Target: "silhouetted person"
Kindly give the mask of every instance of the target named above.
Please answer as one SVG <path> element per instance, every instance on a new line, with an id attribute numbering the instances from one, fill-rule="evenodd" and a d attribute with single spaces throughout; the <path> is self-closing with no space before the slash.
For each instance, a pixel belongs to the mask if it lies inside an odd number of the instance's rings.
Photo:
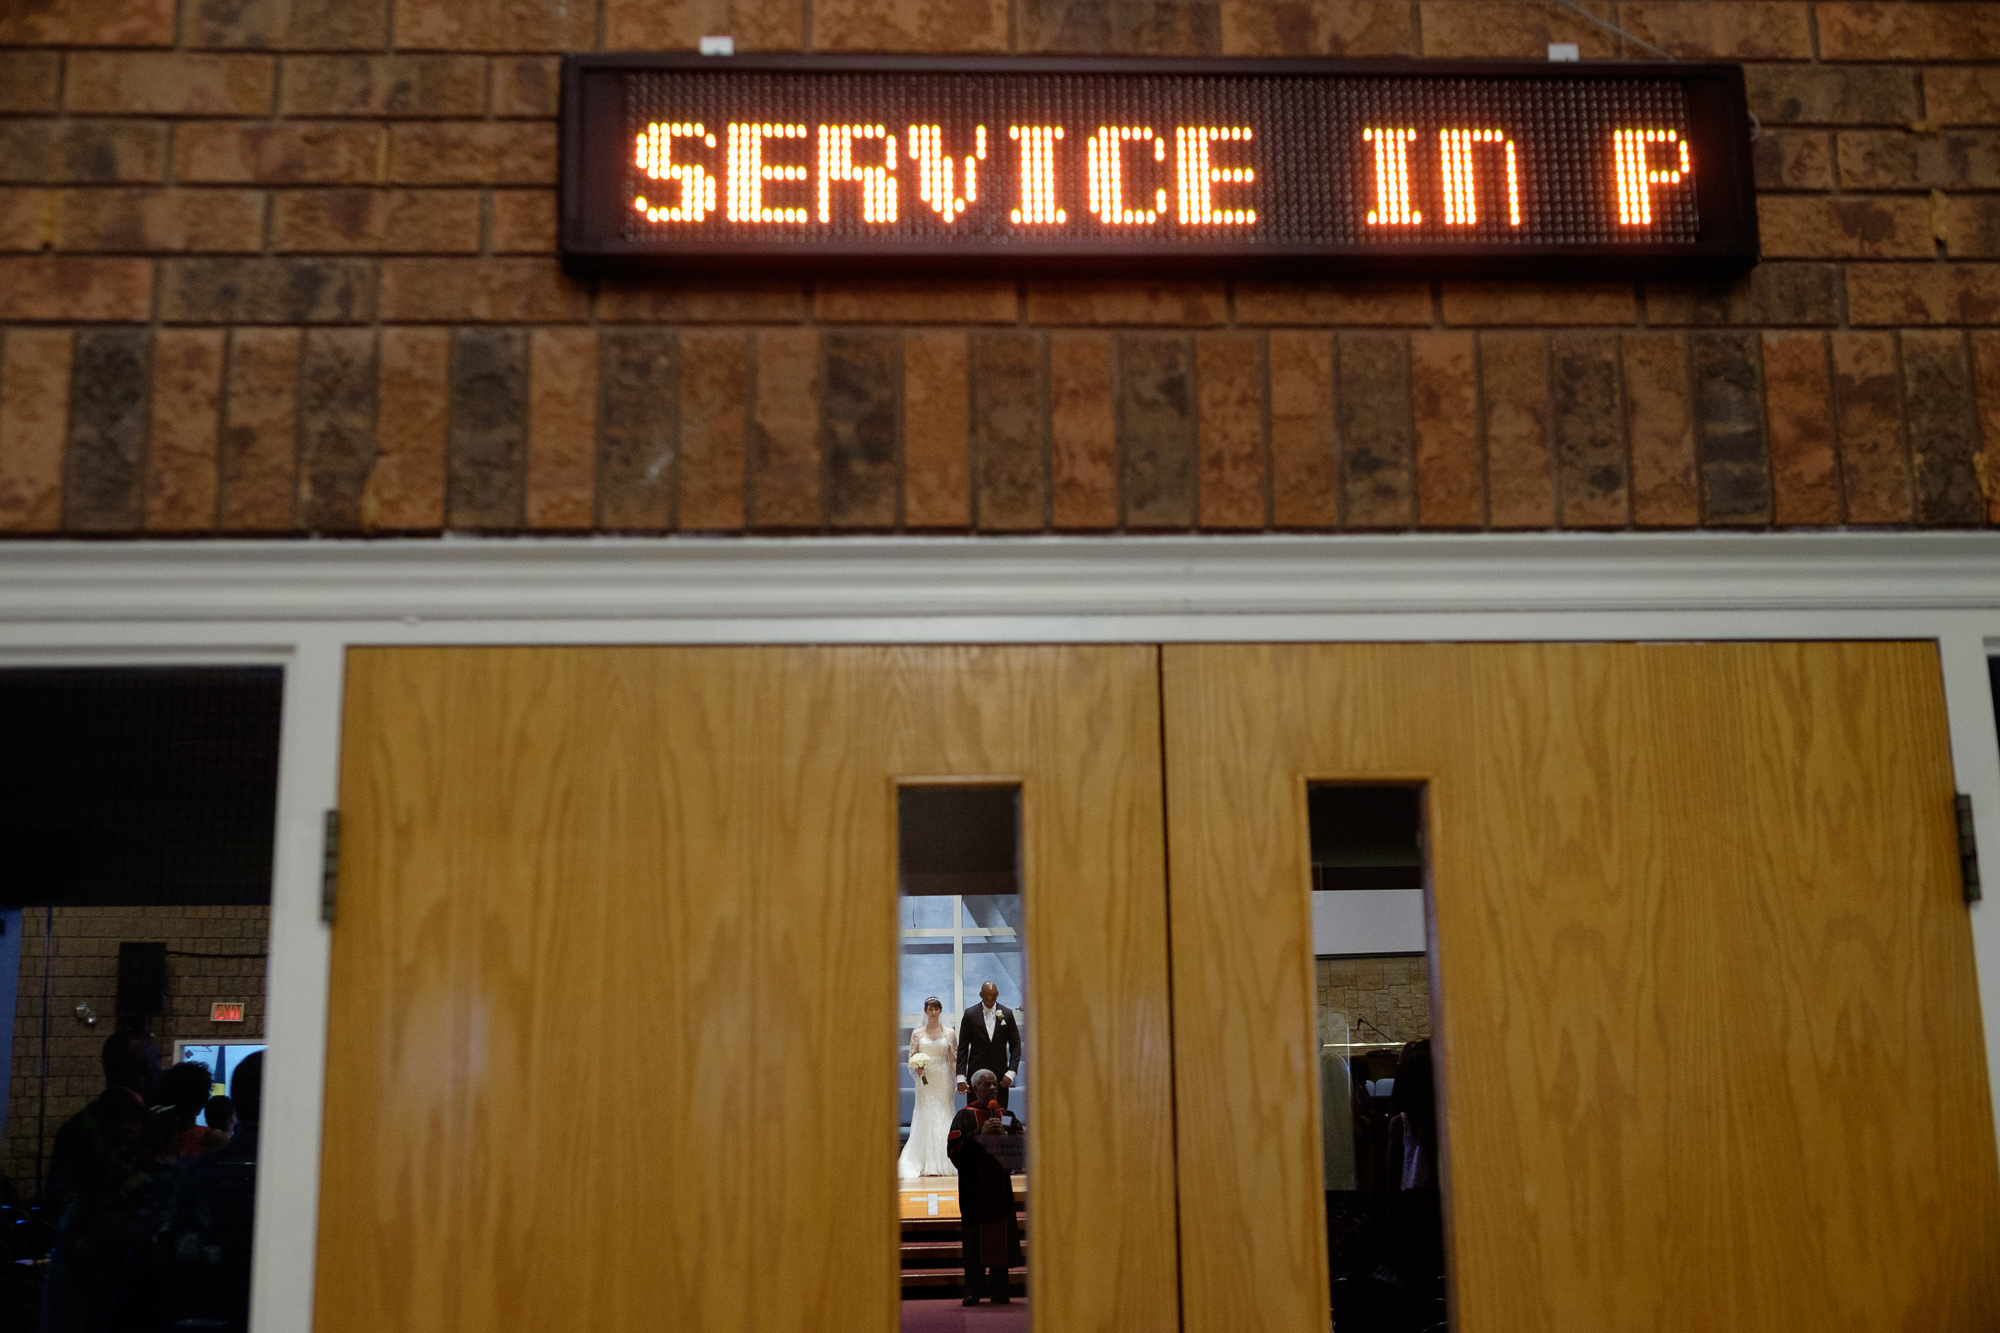
<path id="1" fill-rule="evenodd" d="M 1001 1081 L 988 1069 L 979 1069 L 970 1076 L 970 1105 L 956 1113 L 948 1134 L 947 1151 L 958 1172 L 964 1276 L 964 1305 L 977 1305 L 984 1292 L 997 1304 L 1009 1303 L 1009 1258 L 1016 1248 L 1016 1212 L 1011 1173 L 1021 1160 L 1023 1124 L 1002 1106 L 996 1113 L 988 1105 L 999 1100 Z"/>
<path id="2" fill-rule="evenodd" d="M 145 1248 L 160 1224 L 169 1201 L 161 1196 L 161 1160 L 172 1156 L 170 1121 L 148 1113 L 159 1074 L 159 1047 L 145 1031 L 124 1030 L 111 1035 L 100 1050 L 106 1089 L 97 1099 L 63 1124 L 55 1136 L 43 1197 L 44 1215 L 54 1220 L 55 1240 L 44 1286 L 42 1333 L 102 1333 L 134 1327 L 152 1317 Z"/>
<path id="3" fill-rule="evenodd" d="M 1389 1200 L 1389 1222 L 1395 1246 L 1395 1267 L 1412 1289 L 1425 1290 L 1441 1282 L 1443 1271 L 1443 1245 L 1441 1199 L 1436 1171 L 1437 1129 L 1434 1076 L 1429 1041 L 1420 1039 L 1404 1046 L 1394 1076 L 1392 1103 L 1395 1113 L 1390 1123 L 1385 1185 Z"/>
<path id="4" fill-rule="evenodd" d="M 236 1131 L 225 1143 L 194 1160 L 182 1177 L 171 1225 L 163 1230 L 160 1242 L 169 1279 L 165 1310 L 174 1323 L 240 1331 L 247 1327 L 263 1053 L 255 1052 L 244 1059 L 231 1077 L 229 1098 L 212 1098 L 234 1112 Z"/>
<path id="5" fill-rule="evenodd" d="M 199 1061 L 183 1061 L 167 1070 L 159 1080 L 158 1099 L 161 1104 L 156 1113 L 169 1117 L 174 1151 L 181 1158 L 196 1156 L 207 1149 L 207 1131 L 198 1121 L 211 1094 L 214 1079 L 209 1066 Z"/>
<path id="6" fill-rule="evenodd" d="M 219 1094 L 210 1097 L 205 1105 L 204 1118 L 206 1122 L 207 1147 L 212 1150 L 221 1147 L 231 1142 L 236 1126 L 236 1116 L 232 1099 L 228 1096 Z"/>

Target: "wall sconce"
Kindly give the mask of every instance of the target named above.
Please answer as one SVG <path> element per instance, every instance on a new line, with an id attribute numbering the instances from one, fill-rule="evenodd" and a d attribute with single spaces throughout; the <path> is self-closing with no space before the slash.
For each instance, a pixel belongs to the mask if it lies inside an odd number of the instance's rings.
<path id="1" fill-rule="evenodd" d="M 75 1007 L 74 1012 L 76 1019 L 83 1025 L 87 1027 L 94 1027 L 97 1023 L 98 1017 L 94 1010 L 86 1003 L 78 1003 Z"/>

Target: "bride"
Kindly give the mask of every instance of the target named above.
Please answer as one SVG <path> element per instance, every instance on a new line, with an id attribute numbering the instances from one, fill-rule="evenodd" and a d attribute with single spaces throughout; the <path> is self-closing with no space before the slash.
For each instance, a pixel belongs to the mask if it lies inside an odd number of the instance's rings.
<path id="1" fill-rule="evenodd" d="M 941 1023 L 942 1003 L 937 997 L 929 997 L 924 1001 L 925 1023 L 912 1031 L 909 1053 L 915 1085 L 915 1102 L 909 1136 L 898 1163 L 898 1176 L 906 1180 L 929 1176 L 948 1176 L 956 1172 L 947 1153 L 948 1131 L 956 1110 L 954 1094 L 956 1039 L 953 1029 Z M 928 1063 L 919 1069 L 919 1057 L 928 1057 Z"/>

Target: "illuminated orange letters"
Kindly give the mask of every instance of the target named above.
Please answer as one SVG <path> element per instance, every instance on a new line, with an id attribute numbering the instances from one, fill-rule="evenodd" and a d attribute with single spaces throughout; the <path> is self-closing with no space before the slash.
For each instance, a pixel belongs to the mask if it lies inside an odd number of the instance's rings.
<path id="1" fill-rule="evenodd" d="M 726 215 L 730 221 L 760 223 L 809 221 L 807 208 L 766 207 L 761 190 L 765 181 L 804 181 L 809 173 L 803 165 L 766 165 L 762 159 L 765 139 L 804 139 L 808 132 L 804 124 L 732 123 L 727 127 L 728 169 L 728 198 Z"/>
<path id="2" fill-rule="evenodd" d="M 1691 170 L 1691 155 L 1689 143 L 1673 130 L 1622 129 L 1614 132 L 1614 151 L 1619 198 L 1619 222 L 1627 226 L 1644 226 L 1653 223 L 1652 186 L 1678 184 Z M 1653 144 L 1669 144 L 1678 149 L 1678 169 L 1655 170 L 1650 163 L 1650 151 Z"/>
<path id="3" fill-rule="evenodd" d="M 645 132 L 637 136 L 636 165 L 652 179 L 678 182 L 680 199 L 673 206 L 651 202 L 644 196 L 634 198 L 634 207 L 651 221 L 702 221 L 716 208 L 718 184 L 704 167 L 696 163 L 675 163 L 671 157 L 671 145 L 675 139 L 700 139 L 710 147 L 716 146 L 716 138 L 699 123 L 654 123 L 648 124 Z"/>
<path id="4" fill-rule="evenodd" d="M 1066 221 L 1066 212 L 1056 206 L 1055 142 L 1065 137 L 1061 126 L 1010 126 L 1009 137 L 1020 143 L 1020 205 L 1009 213 L 1013 223 L 1062 223 Z"/>
<path id="5" fill-rule="evenodd" d="M 1242 142 L 1253 138 L 1249 127 L 1181 127 L 1176 129 L 1179 219 L 1184 223 L 1248 225 L 1256 222 L 1256 212 L 1250 209 L 1217 209 L 1211 193 L 1216 184 L 1248 184 L 1255 180 L 1253 169 L 1246 167 L 1216 167 L 1211 164 L 1209 144 L 1215 141 Z"/>
<path id="6" fill-rule="evenodd" d="M 1439 135 L 1445 226 L 1471 226 L 1479 220 L 1473 150 L 1476 144 L 1500 144 L 1504 146 L 1509 226 L 1521 226 L 1520 192 L 1515 144 L 1499 130 L 1445 129 Z"/>
<path id="7" fill-rule="evenodd" d="M 1409 146 L 1418 137 L 1415 128 L 1370 128 L 1363 129 L 1363 140 L 1374 143 L 1374 154 L 1377 206 L 1366 215 L 1370 225 L 1406 226 L 1421 224 L 1423 215 L 1412 208 L 1409 165 Z"/>
<path id="8" fill-rule="evenodd" d="M 955 161 L 944 153 L 942 127 L 911 125 L 908 131 L 907 153 L 910 161 L 919 167 L 919 196 L 946 221 L 952 221 L 977 199 L 977 163 L 986 159 L 986 127 L 980 124 L 976 130 L 974 155 L 963 158 L 964 194 L 955 193 Z"/>
<path id="9" fill-rule="evenodd" d="M 896 138 L 880 125 L 819 126 L 818 167 L 818 220 L 823 223 L 832 221 L 831 188 L 836 183 L 850 181 L 860 183 L 863 220 L 870 223 L 893 223 L 897 217 L 897 186 L 893 171 L 897 156 Z M 853 162 L 853 149 L 856 139 L 885 140 L 884 165 L 860 165 Z"/>
<path id="10" fill-rule="evenodd" d="M 1123 146 L 1130 141 L 1150 141 L 1156 162 L 1165 160 L 1165 143 L 1148 127 L 1118 126 L 1100 126 L 1096 134 L 1087 140 L 1089 207 L 1102 221 L 1114 224 L 1152 224 L 1166 208 L 1166 191 L 1158 188 L 1154 194 L 1155 207 L 1151 210 L 1126 208 L 1124 198 L 1123 173 Z"/>

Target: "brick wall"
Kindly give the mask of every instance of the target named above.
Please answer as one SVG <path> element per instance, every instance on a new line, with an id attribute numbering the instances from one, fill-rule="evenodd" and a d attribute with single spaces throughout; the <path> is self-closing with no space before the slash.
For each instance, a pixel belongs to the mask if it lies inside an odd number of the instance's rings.
<path id="1" fill-rule="evenodd" d="M 2000 3 L 1849 3 L 1840 0 L 1584 0 L 1594 11 L 1678 55 L 1744 60 L 1763 135 L 1756 150 L 1766 263 L 1737 286 L 1442 283 L 571 281 L 553 260 L 557 58 L 565 50 L 690 48 L 703 33 L 732 33 L 741 49 L 1486 56 L 1542 56 L 1549 41 L 1576 41 L 1588 59 L 1645 53 L 1541 0 L 395 0 L 12 0 L 0 7 L 0 532 L 17 535 L 517 532 L 1178 531 L 1984 525 L 2000 514 L 1986 481 L 2000 420 Z"/>
<path id="2" fill-rule="evenodd" d="M 60 1124 L 104 1090 L 100 1048 L 115 1026 L 118 948 L 122 941 L 167 942 L 167 1016 L 153 1027 L 165 1061 L 171 1059 L 174 1041 L 258 1040 L 263 1036 L 266 963 L 264 958 L 193 957 L 189 954 L 263 954 L 268 946 L 268 907 L 56 908 L 52 938 L 46 1120 L 41 1107 L 44 910 L 31 907 L 24 911 L 4 1157 L 4 1173 L 25 1195 L 34 1187 L 38 1126 L 45 1124 L 44 1154 Z M 218 1000 L 245 1001 L 243 1023 L 210 1023 L 210 1003 Z M 88 1003 L 99 1017 L 94 1028 L 74 1016 L 77 1003 Z"/>
<path id="3" fill-rule="evenodd" d="M 1402 955 L 1321 957 L 1316 960 L 1316 984 L 1319 1009 L 1346 1015 L 1355 1042 L 1383 1039 L 1406 1043 L 1431 1036 L 1429 989 L 1430 980 L 1428 955 Z M 1364 1019 L 1377 1030 L 1361 1029 L 1360 1020 Z"/>

